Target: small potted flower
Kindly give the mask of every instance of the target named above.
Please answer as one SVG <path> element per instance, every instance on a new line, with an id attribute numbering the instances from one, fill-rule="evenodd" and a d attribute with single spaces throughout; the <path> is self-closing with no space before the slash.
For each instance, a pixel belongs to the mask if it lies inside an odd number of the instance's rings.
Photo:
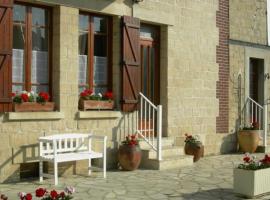
<path id="1" fill-rule="evenodd" d="M 120 147 L 119 146 L 118 157 L 119 163 L 123 170 L 131 171 L 136 169 L 139 167 L 141 160 L 142 153 L 139 145 L 139 141 L 136 134 L 131 134 L 133 135 L 128 135 L 122 143 Z"/>
<path id="2" fill-rule="evenodd" d="M 49 191 L 44 188 L 40 188 L 36 189 L 35 194 L 36 197 L 41 200 L 69 200 L 73 199 L 72 195 L 75 191 L 74 187 L 68 186 L 67 186 L 64 191 L 58 192 L 55 190 L 53 190 Z M 31 193 L 28 193 L 20 192 L 18 195 L 20 199 L 21 200 L 32 200 L 33 198 Z"/>
<path id="3" fill-rule="evenodd" d="M 266 154 L 263 159 L 256 159 L 256 157 L 246 153 L 243 159 L 243 163 L 239 164 L 237 168 L 234 169 L 234 175 L 233 173 L 234 179 L 233 184 L 235 193 L 243 195 L 246 197 L 251 198 L 270 192 L 270 186 L 269 182 L 270 178 L 270 156 Z"/>
<path id="4" fill-rule="evenodd" d="M 257 122 L 253 122 L 248 126 L 241 127 L 237 134 L 238 140 L 239 145 L 241 150 L 244 152 L 254 153 L 256 150 L 258 146 L 260 139 L 260 133 L 261 131 L 259 129 L 260 127 L 258 123 Z"/>
<path id="5" fill-rule="evenodd" d="M 91 90 L 90 89 L 86 89 L 80 93 L 79 104 L 79 109 L 83 110 L 87 110 L 98 109 L 96 110 L 105 109 L 112 109 L 114 108 L 113 93 L 109 91 L 103 94 L 100 93 L 96 94 Z"/>
<path id="6" fill-rule="evenodd" d="M 53 102 L 49 102 L 50 98 L 49 94 L 46 92 L 42 92 L 38 93 L 38 94 L 32 91 L 31 92 L 24 91 L 20 92 L 12 93 L 13 107 L 13 111 L 18 112 L 28 112 L 47 111 L 53 111 L 54 109 L 54 104 Z"/>
<path id="7" fill-rule="evenodd" d="M 196 162 L 201 158 L 199 157 L 203 157 L 204 153 L 204 146 L 203 146 L 201 141 L 199 140 L 198 136 L 193 136 L 186 133 L 185 136 L 185 144 L 184 151 L 185 149 L 185 154 L 189 155 L 193 155 L 193 161 Z"/>

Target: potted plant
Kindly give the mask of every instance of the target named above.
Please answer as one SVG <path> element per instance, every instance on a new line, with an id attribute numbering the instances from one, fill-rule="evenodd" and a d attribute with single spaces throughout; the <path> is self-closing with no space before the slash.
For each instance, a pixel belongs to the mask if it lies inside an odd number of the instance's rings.
<path id="1" fill-rule="evenodd" d="M 237 136 L 238 138 L 238 142 L 241 150 L 244 152 L 254 153 L 256 150 L 258 146 L 260 138 L 260 134 L 259 125 L 257 122 L 252 122 L 249 126 L 245 126 L 239 129 Z"/>
<path id="2" fill-rule="evenodd" d="M 138 140 L 136 134 L 126 136 L 126 139 L 123 141 L 122 142 L 121 146 L 119 147 L 118 156 L 119 163 L 123 170 L 131 171 L 136 169 L 138 168 L 141 161 L 141 157 L 142 155 Z"/>
<path id="3" fill-rule="evenodd" d="M 58 192 L 55 190 L 53 190 L 49 191 L 44 188 L 40 188 L 36 189 L 35 194 L 35 196 L 41 200 L 69 200 L 73 199 L 72 195 L 75 191 L 74 187 L 68 186 L 67 186 L 64 191 Z M 32 198 L 33 198 L 31 193 L 28 193 L 20 192 L 18 195 L 20 199 L 21 200 L 32 200 Z"/>
<path id="4" fill-rule="evenodd" d="M 49 102 L 50 98 L 49 94 L 46 92 L 39 92 L 38 94 L 32 91 L 31 92 L 23 91 L 19 93 L 18 92 L 14 93 L 12 93 L 13 107 L 13 111 L 18 112 L 26 112 L 45 111 L 53 111 L 55 106 L 53 102 Z"/>
<path id="5" fill-rule="evenodd" d="M 87 89 L 80 93 L 79 104 L 79 109 L 84 110 L 99 109 L 97 110 L 104 109 L 112 109 L 114 108 L 113 93 L 109 91 L 103 94 L 103 95 L 100 93 L 96 94 L 91 90 Z"/>
<path id="6" fill-rule="evenodd" d="M 185 136 L 185 147 L 184 145 L 185 154 L 189 155 L 193 155 L 193 161 L 196 162 L 201 158 L 199 157 L 203 157 L 204 153 L 204 146 L 203 146 L 201 141 L 199 140 L 198 136 L 193 136 L 186 133 Z"/>
<path id="7" fill-rule="evenodd" d="M 260 160 L 255 160 L 257 159 L 253 156 L 248 155 L 250 154 L 245 154 L 244 158 L 243 159 L 244 163 L 239 164 L 237 168 L 234 169 L 234 179 L 233 184 L 235 193 L 243 195 L 250 198 L 270 192 L 270 186 L 269 182 L 270 178 L 270 156 L 266 154 L 264 158 Z"/>
<path id="8" fill-rule="evenodd" d="M 2 194 L 0 194 L 0 200 L 8 200 L 8 197 L 6 195 Z"/>

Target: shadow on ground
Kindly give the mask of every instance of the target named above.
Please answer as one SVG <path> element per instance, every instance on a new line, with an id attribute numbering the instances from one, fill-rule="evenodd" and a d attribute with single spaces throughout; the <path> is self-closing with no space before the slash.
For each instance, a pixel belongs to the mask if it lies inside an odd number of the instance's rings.
<path id="1" fill-rule="evenodd" d="M 237 196 L 233 191 L 233 189 L 228 189 L 216 188 L 218 189 L 204 190 L 193 193 L 187 193 L 181 194 L 181 198 L 187 200 L 220 200 L 237 200 L 244 199 L 244 198 Z M 170 196 L 169 194 L 169 197 L 173 199 L 175 197 L 177 200 L 177 196 Z"/>

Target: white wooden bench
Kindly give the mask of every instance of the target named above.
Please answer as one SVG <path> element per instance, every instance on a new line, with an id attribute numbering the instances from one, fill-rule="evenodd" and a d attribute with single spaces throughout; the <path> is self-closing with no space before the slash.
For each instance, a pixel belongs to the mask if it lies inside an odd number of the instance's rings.
<path id="1" fill-rule="evenodd" d="M 106 148 L 107 136 L 97 136 L 90 134 L 67 133 L 69 134 L 52 135 L 39 138 L 39 171 L 40 181 L 43 181 L 43 177 L 49 177 L 47 178 L 53 177 L 52 175 L 43 173 L 43 161 L 53 162 L 54 166 L 54 177 L 55 185 L 58 185 L 58 163 L 70 161 L 89 160 L 88 169 L 89 176 L 91 173 L 91 159 L 98 158 L 103 158 L 103 175 L 106 179 Z M 103 140 L 103 152 L 96 152 L 91 149 L 92 139 Z"/>

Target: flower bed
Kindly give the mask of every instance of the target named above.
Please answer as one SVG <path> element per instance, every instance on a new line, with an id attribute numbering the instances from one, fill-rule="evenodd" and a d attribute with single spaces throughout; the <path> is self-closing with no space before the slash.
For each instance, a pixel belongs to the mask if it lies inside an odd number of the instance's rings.
<path id="1" fill-rule="evenodd" d="M 256 159 L 253 155 L 253 157 L 248 154 L 246 154 L 243 159 L 244 163 L 243 163 L 237 166 L 239 167 L 234 169 L 234 192 L 241 195 L 251 198 L 270 192 L 270 186 L 269 182 L 270 178 L 270 156 L 266 155 L 265 156 L 264 158 L 260 160 L 256 160 Z"/>
<path id="2" fill-rule="evenodd" d="M 28 92 L 24 91 L 20 93 L 12 93 L 13 101 L 13 111 L 18 112 L 28 112 L 47 111 L 53 111 L 55 106 L 53 102 L 49 102 L 50 97 L 48 93 L 44 92 L 41 92 L 37 94 L 32 91 L 33 92 Z"/>
<path id="3" fill-rule="evenodd" d="M 91 90 L 87 89 L 80 93 L 79 105 L 79 109 L 82 110 L 97 110 L 108 109 L 112 109 L 114 108 L 113 93 L 111 92 L 106 92 L 106 93 L 102 95 L 101 93 L 96 94 Z"/>

